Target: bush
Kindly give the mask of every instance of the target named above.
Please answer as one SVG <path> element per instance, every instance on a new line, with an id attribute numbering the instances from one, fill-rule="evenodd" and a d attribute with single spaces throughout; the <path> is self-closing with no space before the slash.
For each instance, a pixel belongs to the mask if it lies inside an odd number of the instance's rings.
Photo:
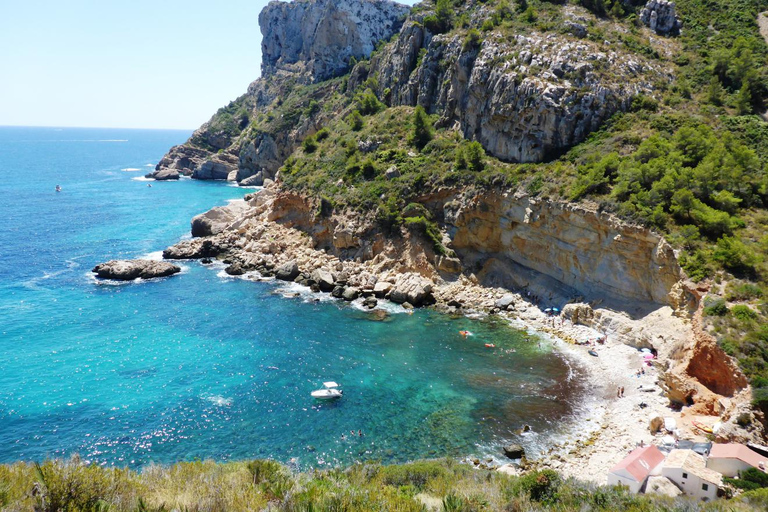
<path id="1" fill-rule="evenodd" d="M 634 97 L 631 104 L 631 111 L 637 112 L 642 111 L 656 112 L 658 109 L 658 102 L 651 97 L 641 94 Z"/>
<path id="2" fill-rule="evenodd" d="M 551 501 L 556 497 L 558 488 L 561 482 L 559 475 L 555 472 L 551 470 L 544 470 L 540 471 L 534 471 L 526 474 L 519 478 L 517 482 L 517 489 L 522 493 L 528 496 L 532 501 L 541 502 L 546 502 Z"/>
<path id="3" fill-rule="evenodd" d="M 431 32 L 435 34 L 439 34 L 447 32 L 452 28 L 453 12 L 453 8 L 451 5 L 450 0 L 437 0 L 435 4 L 435 14 L 433 15 L 426 16 L 423 21 L 425 27 Z"/>
<path id="4" fill-rule="evenodd" d="M 360 114 L 365 115 L 370 115 L 375 114 L 385 108 L 385 104 L 381 103 L 375 94 L 371 89 L 367 89 L 363 92 L 358 94 L 355 98 L 356 105 Z"/>
<path id="5" fill-rule="evenodd" d="M 347 116 L 346 121 L 347 123 L 353 131 L 361 131 L 364 125 L 364 121 L 361 114 L 358 110 L 354 110 Z"/>
<path id="6" fill-rule="evenodd" d="M 442 243 L 442 236 L 436 224 L 423 216 L 419 216 L 415 217 L 405 217 L 404 222 L 406 227 L 413 232 L 419 233 L 424 236 L 430 241 L 435 252 L 440 255 L 444 255 L 448 253 Z"/>
<path id="7" fill-rule="evenodd" d="M 318 146 L 317 140 L 314 135 L 313 136 L 306 137 L 302 143 L 302 147 L 305 153 L 309 154 L 313 153 L 317 150 Z"/>
<path id="8" fill-rule="evenodd" d="M 754 274 L 758 258 L 754 252 L 740 240 L 729 236 L 724 236 L 717 241 L 717 245 L 713 253 L 713 260 L 719 263 L 726 269 L 739 274 Z"/>
<path id="9" fill-rule="evenodd" d="M 729 301 L 750 300 L 761 298 L 763 295 L 762 289 L 757 285 L 748 282 L 736 283 L 729 283 L 726 290 L 726 297 Z"/>
<path id="10" fill-rule="evenodd" d="M 484 160 L 485 156 L 485 152 L 481 144 L 476 141 L 472 141 L 467 146 L 465 152 L 467 164 L 467 168 L 471 171 L 475 172 L 479 172 L 483 170 L 485 166 Z"/>
<path id="11" fill-rule="evenodd" d="M 466 52 L 477 48 L 480 46 L 481 36 L 480 32 L 476 29 L 473 28 L 468 31 L 464 39 L 462 49 Z"/>
<path id="12" fill-rule="evenodd" d="M 412 130 L 409 138 L 409 142 L 420 150 L 422 149 L 432 140 L 433 136 L 431 125 L 428 117 L 423 107 L 417 106 L 414 111 L 412 118 Z"/>
<path id="13" fill-rule="evenodd" d="M 322 129 L 318 131 L 315 135 L 316 140 L 318 141 L 322 141 L 328 138 L 330 134 L 330 133 L 327 128 L 322 128 Z"/>
<path id="14" fill-rule="evenodd" d="M 705 306 L 703 311 L 704 315 L 709 316 L 723 316 L 728 313 L 728 309 L 724 299 L 718 298 L 715 299 L 710 297 L 706 297 L 704 302 Z"/>
<path id="15" fill-rule="evenodd" d="M 745 305 L 736 305 L 731 308 L 732 315 L 742 321 L 751 321 L 757 319 L 758 316 L 756 312 L 749 307 Z"/>

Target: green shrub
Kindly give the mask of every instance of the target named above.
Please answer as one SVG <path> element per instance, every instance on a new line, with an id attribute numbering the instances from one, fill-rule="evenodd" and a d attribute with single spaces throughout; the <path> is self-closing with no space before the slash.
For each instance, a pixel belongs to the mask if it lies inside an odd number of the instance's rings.
<path id="1" fill-rule="evenodd" d="M 329 130 L 326 128 L 322 128 L 322 129 L 318 131 L 315 135 L 316 140 L 318 141 L 322 141 L 328 138 L 330 134 Z"/>
<path id="2" fill-rule="evenodd" d="M 453 14 L 453 7 L 451 4 L 450 0 L 436 0 L 435 5 L 435 14 L 433 15 L 426 16 L 423 21 L 425 27 L 431 32 L 435 34 L 439 34 L 447 32 L 452 28 Z"/>
<path id="3" fill-rule="evenodd" d="M 656 112 L 658 109 L 658 102 L 654 98 L 641 94 L 633 98 L 631 106 L 631 110 L 635 112 L 642 111 Z M 619 4 L 618 0 L 616 3 Z"/>
<path id="4" fill-rule="evenodd" d="M 420 150 L 422 149 L 432 140 L 433 136 L 431 124 L 425 110 L 420 105 L 415 108 L 412 118 L 412 129 L 409 138 L 409 142 Z"/>
<path id="5" fill-rule="evenodd" d="M 723 316 L 728 313 L 728 309 L 725 300 L 720 298 L 714 298 L 707 296 L 704 302 L 705 307 L 703 311 L 704 315 L 709 316 Z"/>
<path id="6" fill-rule="evenodd" d="M 424 236 L 430 241 L 435 252 L 440 255 L 444 255 L 448 253 L 442 243 L 442 235 L 439 229 L 435 223 L 430 221 L 423 216 L 419 216 L 415 217 L 405 217 L 404 222 L 406 227 L 413 232 L 419 233 Z"/>
<path id="7" fill-rule="evenodd" d="M 750 300 L 757 299 L 763 297 L 763 291 L 759 286 L 749 282 L 733 283 L 734 282 L 728 284 L 726 291 L 726 297 L 729 301 Z"/>
<path id="8" fill-rule="evenodd" d="M 384 104 L 380 102 L 375 93 L 370 89 L 366 89 L 365 91 L 356 95 L 355 100 L 357 108 L 360 114 L 365 115 L 370 115 L 375 114 L 385 108 Z"/>
<path id="9" fill-rule="evenodd" d="M 479 172 L 483 170 L 485 166 L 485 153 L 484 149 L 480 143 L 476 141 L 472 141 L 466 146 L 465 153 L 467 163 L 467 167 L 470 171 Z"/>
<path id="10" fill-rule="evenodd" d="M 313 153 L 317 150 L 318 146 L 317 140 L 316 140 L 315 136 L 309 136 L 304 139 L 302 143 L 302 147 L 305 153 L 309 154 Z"/>
<path id="11" fill-rule="evenodd" d="M 744 305 L 736 305 L 731 308 L 732 315 L 742 321 L 751 321 L 757 319 L 758 316 L 757 313 L 748 306 Z"/>
<path id="12" fill-rule="evenodd" d="M 467 33 L 464 39 L 462 49 L 466 52 L 478 48 L 480 45 L 481 40 L 481 36 L 480 32 L 476 29 L 472 28 Z"/>
<path id="13" fill-rule="evenodd" d="M 347 123 L 353 131 L 361 131 L 364 125 L 364 121 L 361 113 L 357 110 L 353 110 L 346 118 Z"/>
<path id="14" fill-rule="evenodd" d="M 526 474 L 519 478 L 517 482 L 517 489 L 523 494 L 528 496 L 532 501 L 541 502 L 547 502 L 551 501 L 556 497 L 558 488 L 561 482 L 560 476 L 555 472 L 551 470 L 544 470 L 540 471 L 533 471 Z"/>
<path id="15" fill-rule="evenodd" d="M 395 466 L 385 466 L 381 467 L 379 474 L 384 484 L 396 487 L 411 486 L 420 492 L 424 491 L 427 484 L 431 479 L 444 478 L 448 476 L 448 471 L 440 461 L 419 461 L 411 463 Z"/>

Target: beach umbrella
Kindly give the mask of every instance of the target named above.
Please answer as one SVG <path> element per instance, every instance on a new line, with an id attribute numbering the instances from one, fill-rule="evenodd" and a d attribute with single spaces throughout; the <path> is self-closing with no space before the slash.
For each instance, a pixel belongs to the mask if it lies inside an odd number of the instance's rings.
<path id="1" fill-rule="evenodd" d="M 652 359 L 655 357 L 651 354 L 646 354 L 642 357 L 647 360 Z"/>
<path id="2" fill-rule="evenodd" d="M 547 312 L 551 312 L 552 310 L 552 308 L 547 308 L 543 311 Z"/>
<path id="3" fill-rule="evenodd" d="M 559 309 L 555 307 L 556 308 L 552 308 L 552 309 L 554 312 L 558 312 L 560 311 Z"/>

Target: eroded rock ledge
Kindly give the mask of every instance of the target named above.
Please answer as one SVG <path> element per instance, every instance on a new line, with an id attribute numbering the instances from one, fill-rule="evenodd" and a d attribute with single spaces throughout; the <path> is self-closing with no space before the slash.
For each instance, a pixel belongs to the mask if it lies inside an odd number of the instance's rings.
<path id="1" fill-rule="evenodd" d="M 180 272 L 182 268 L 168 262 L 161 261 L 137 259 L 138 260 L 112 260 L 98 265 L 91 270 L 100 278 L 127 281 L 138 279 L 150 279 L 170 276 Z"/>

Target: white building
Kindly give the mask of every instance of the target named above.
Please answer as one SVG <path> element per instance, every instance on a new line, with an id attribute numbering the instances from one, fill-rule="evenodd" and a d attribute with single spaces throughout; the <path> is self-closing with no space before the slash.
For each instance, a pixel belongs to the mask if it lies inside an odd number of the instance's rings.
<path id="1" fill-rule="evenodd" d="M 676 449 L 671 451 L 664 462 L 662 469 L 662 475 L 666 477 L 676 485 L 687 495 L 706 501 L 714 500 L 722 483 L 722 475 L 713 470 L 707 468 L 703 457 L 691 450 Z"/>
<path id="2" fill-rule="evenodd" d="M 607 483 L 612 486 L 619 485 L 627 486 L 631 492 L 636 493 L 641 491 L 648 477 L 653 474 L 657 475 L 660 474 L 661 466 L 664 460 L 664 454 L 655 446 L 651 445 L 649 446 L 635 449 L 624 459 L 618 464 L 611 469 L 608 475 Z"/>
<path id="3" fill-rule="evenodd" d="M 707 460 L 706 467 L 715 471 L 727 477 L 737 477 L 739 472 L 748 469 L 755 468 L 765 472 L 768 467 L 768 458 L 754 451 L 742 444 L 732 443 L 726 444 L 716 444 L 712 446 L 709 456 Z"/>

